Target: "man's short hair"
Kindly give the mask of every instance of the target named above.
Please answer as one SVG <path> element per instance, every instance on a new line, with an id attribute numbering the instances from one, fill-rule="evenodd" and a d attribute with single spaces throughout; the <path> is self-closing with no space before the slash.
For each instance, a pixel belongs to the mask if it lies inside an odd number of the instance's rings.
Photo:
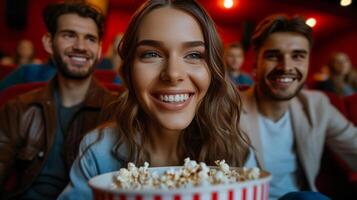
<path id="1" fill-rule="evenodd" d="M 46 7 L 45 8 L 43 12 L 43 18 L 48 31 L 52 36 L 56 33 L 58 26 L 58 19 L 61 15 L 68 14 L 76 14 L 82 17 L 89 18 L 90 18 L 96 23 L 98 30 L 98 34 L 99 38 L 102 38 L 103 34 L 104 24 L 104 16 L 101 10 L 93 5 L 85 2 L 83 1 L 69 1 L 65 2 L 62 2 L 50 4 Z"/>
<path id="2" fill-rule="evenodd" d="M 304 36 L 308 40 L 310 48 L 312 47 L 312 28 L 305 23 L 305 19 L 299 16 L 289 17 L 285 15 L 272 15 L 262 20 L 257 26 L 252 37 L 252 42 L 254 51 L 257 52 L 261 47 L 267 38 L 272 34 L 276 32 L 291 32 L 300 34 Z"/>

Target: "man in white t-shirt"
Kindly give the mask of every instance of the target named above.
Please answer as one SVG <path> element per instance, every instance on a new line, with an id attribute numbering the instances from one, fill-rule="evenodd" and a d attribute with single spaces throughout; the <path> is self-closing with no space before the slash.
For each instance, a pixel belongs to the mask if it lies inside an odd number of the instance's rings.
<path id="1" fill-rule="evenodd" d="M 284 16 L 270 16 L 261 22 L 257 27 L 253 36 L 253 44 L 256 56 L 256 86 L 247 91 L 242 93 L 243 109 L 240 124 L 243 130 L 248 134 L 255 149 L 258 163 L 262 168 L 272 173 L 273 177 L 270 193 L 270 199 L 328 199 L 328 197 L 316 192 L 315 180 L 319 170 L 324 146 L 326 144 L 355 170 L 357 170 L 357 128 L 350 122 L 331 105 L 327 97 L 319 92 L 302 89 L 307 76 L 312 40 L 311 29 L 302 18 L 297 17 L 291 18 Z M 305 189 L 312 192 L 300 192 Z"/>

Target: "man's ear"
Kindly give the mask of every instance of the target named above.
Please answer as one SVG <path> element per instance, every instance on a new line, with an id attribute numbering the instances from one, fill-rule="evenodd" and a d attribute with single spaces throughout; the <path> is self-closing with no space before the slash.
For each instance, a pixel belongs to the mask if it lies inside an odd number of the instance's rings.
<path id="1" fill-rule="evenodd" d="M 47 33 L 42 36 L 42 43 L 45 50 L 48 54 L 53 55 L 52 42 L 52 36 L 51 34 L 47 32 Z"/>

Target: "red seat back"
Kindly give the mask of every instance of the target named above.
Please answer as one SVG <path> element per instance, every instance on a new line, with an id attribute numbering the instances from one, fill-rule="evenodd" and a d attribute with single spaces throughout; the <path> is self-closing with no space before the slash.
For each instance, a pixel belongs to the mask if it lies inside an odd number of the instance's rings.
<path id="1" fill-rule="evenodd" d="M 17 96 L 25 93 L 34 89 L 46 86 L 49 83 L 45 82 L 31 82 L 33 83 L 17 84 L 12 86 L 0 92 L 0 106 L 2 105 L 9 100 Z M 126 89 L 123 85 L 119 85 L 112 83 L 100 83 L 109 90 L 115 92 L 119 93 L 119 94 L 126 90 Z"/>
<path id="2" fill-rule="evenodd" d="M 33 82 L 31 83 L 17 84 L 10 87 L 0 92 L 0 106 L 2 105 L 9 100 L 17 96 L 25 93 L 29 91 L 33 90 L 37 88 L 43 87 L 48 84 L 46 83 L 48 82 Z"/>
<path id="3" fill-rule="evenodd" d="M 113 70 L 95 70 L 94 72 L 94 76 L 97 80 L 101 82 L 105 82 L 112 83 L 117 75 Z"/>
<path id="4" fill-rule="evenodd" d="M 12 65 L 6 65 L 0 64 L 0 80 L 2 80 L 4 78 L 16 68 L 16 66 Z"/>
<path id="5" fill-rule="evenodd" d="M 104 83 L 100 83 L 110 91 L 115 92 L 116 92 L 120 94 L 126 90 L 126 88 L 122 85 L 117 84 L 113 83 L 108 83 L 110 82 L 106 83 L 106 82 Z"/>
<path id="6" fill-rule="evenodd" d="M 237 85 L 237 89 L 240 91 L 244 91 L 249 89 L 251 86 L 250 85 L 240 84 L 241 85 Z"/>
<path id="7" fill-rule="evenodd" d="M 344 97 L 339 96 L 334 93 L 330 92 L 324 92 L 328 97 L 331 103 L 332 104 L 346 117 L 348 118 L 348 114 L 347 110 L 348 110 L 345 104 Z"/>
<path id="8" fill-rule="evenodd" d="M 348 199 L 353 196 L 355 196 L 351 199 L 355 199 L 357 193 L 355 190 L 357 182 L 357 176 L 355 172 L 347 165 L 348 164 L 336 155 L 333 151 L 326 147 L 324 151 L 319 174 L 316 180 L 316 184 L 319 190 L 330 197 L 338 199 Z M 356 124 L 357 122 L 357 104 L 352 102 L 357 102 L 357 94 L 349 97 L 340 97 L 333 93 L 329 92 L 323 92 L 328 96 L 331 103 L 347 118 L 352 121 Z"/>

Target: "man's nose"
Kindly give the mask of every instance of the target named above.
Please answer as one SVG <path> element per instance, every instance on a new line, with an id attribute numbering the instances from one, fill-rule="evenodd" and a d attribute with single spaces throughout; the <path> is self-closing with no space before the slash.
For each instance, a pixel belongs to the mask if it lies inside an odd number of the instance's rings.
<path id="1" fill-rule="evenodd" d="M 85 45 L 86 47 L 85 40 L 82 38 L 77 38 L 74 44 L 73 45 L 73 49 L 78 50 L 85 50 Z"/>
<path id="2" fill-rule="evenodd" d="M 280 60 L 279 67 L 282 68 L 287 71 L 294 69 L 294 63 L 291 57 L 289 56 L 291 55 L 285 55 L 283 56 L 282 56 Z"/>

